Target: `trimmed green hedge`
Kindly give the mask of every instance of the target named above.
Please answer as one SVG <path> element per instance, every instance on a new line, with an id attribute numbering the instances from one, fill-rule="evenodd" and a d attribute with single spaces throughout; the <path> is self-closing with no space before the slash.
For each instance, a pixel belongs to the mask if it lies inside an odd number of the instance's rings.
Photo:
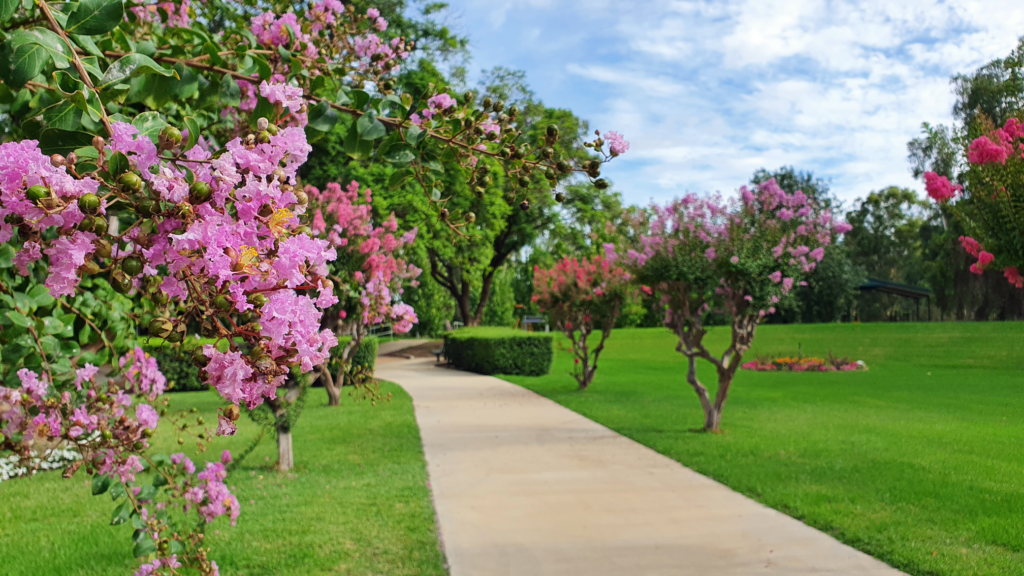
<path id="1" fill-rule="evenodd" d="M 545 375 L 549 372 L 553 357 L 552 338 L 551 333 L 532 333 L 506 328 L 478 327 L 474 328 L 464 328 L 445 335 L 445 355 L 449 362 L 457 368 L 483 374 L 501 374 L 535 376 Z"/>
<path id="2" fill-rule="evenodd" d="M 362 368 L 364 373 L 372 375 L 375 368 L 375 363 L 378 350 L 378 339 L 372 336 L 368 336 L 363 339 L 352 360 L 352 365 L 350 369 Z M 351 337 L 343 337 L 339 339 L 339 344 L 332 351 L 332 355 L 328 367 L 331 372 L 332 376 L 336 375 L 339 367 L 339 357 L 345 346 L 351 339 Z M 323 383 L 318 378 L 313 385 L 315 387 L 322 387 Z"/>
<path id="3" fill-rule="evenodd" d="M 199 370 L 192 361 L 191 350 L 194 344 L 186 351 L 184 346 L 175 346 L 165 342 L 161 339 L 151 338 L 153 339 L 143 339 L 141 343 L 144 350 L 154 357 L 161 372 L 166 378 L 168 385 L 168 392 L 183 392 L 207 390 L 209 386 L 202 382 L 199 376 Z"/>

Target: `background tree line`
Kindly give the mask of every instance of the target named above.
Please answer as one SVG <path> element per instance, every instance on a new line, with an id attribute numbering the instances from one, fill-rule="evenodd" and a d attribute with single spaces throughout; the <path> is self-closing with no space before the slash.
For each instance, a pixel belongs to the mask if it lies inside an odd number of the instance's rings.
<path id="1" fill-rule="evenodd" d="M 456 210 L 472 212 L 475 218 L 459 235 L 446 227 L 428 226 L 427 201 L 412 184 L 388 189 L 392 167 L 348 159 L 343 150 L 348 126 L 343 122 L 316 143 L 303 177 L 314 186 L 357 179 L 375 190 L 374 209 L 382 215 L 394 211 L 402 226 L 421 228 L 412 261 L 425 271 L 419 285 L 402 295 L 420 314 L 420 334 L 439 334 L 449 320 L 471 325 L 512 326 L 523 316 L 539 312 L 531 301 L 533 266 L 548 267 L 564 255 L 587 256 L 599 253 L 604 242 L 629 242 L 626 221 L 642 207 L 627 206 L 614 187 L 602 190 L 572 177 L 532 177 L 528 209 L 498 168 L 492 166 L 481 187 L 468 194 L 465 174 L 447 174 L 441 179 L 447 192 L 459 192 Z M 831 193 L 828 181 L 788 165 L 771 171 L 764 167 L 752 174 L 751 185 L 774 178 L 785 191 L 802 190 L 854 227 L 839 243 L 828 247 L 824 261 L 791 303 L 772 318 L 772 322 L 880 321 L 914 319 L 917 308 L 912 300 L 876 293 L 860 293 L 857 287 L 872 278 L 920 286 L 932 290 L 931 313 L 935 319 L 980 320 L 1020 319 L 1024 314 L 1024 298 L 995 270 L 979 276 L 968 272 L 969 258 L 956 240 L 964 232 L 936 205 L 909 188 L 883 187 L 845 205 Z M 409 17 L 414 11 L 403 0 L 394 0 L 386 6 L 390 21 L 421 48 L 397 80 L 414 97 L 433 85 L 461 92 L 469 89 L 520 110 L 518 127 L 530 143 L 542 140 L 548 124 L 559 126 L 559 140 L 553 147 L 557 155 L 585 160 L 589 152 L 578 144 L 591 127 L 570 110 L 547 107 L 534 93 L 524 72 L 500 67 L 484 71 L 475 85 L 468 85 L 466 67 L 471 58 L 467 42 L 433 19 L 447 7 L 442 3 L 413 2 L 423 17 Z M 1000 125 L 1024 104 L 1024 41 L 1011 55 L 950 79 L 957 98 L 952 111 L 956 122 L 952 127 L 923 125 L 921 136 L 908 143 L 910 167 L 916 178 L 931 169 L 957 182 L 965 165 L 963 151 L 979 120 Z M 642 294 L 626 305 L 619 326 L 656 326 L 663 320 L 658 303 Z"/>

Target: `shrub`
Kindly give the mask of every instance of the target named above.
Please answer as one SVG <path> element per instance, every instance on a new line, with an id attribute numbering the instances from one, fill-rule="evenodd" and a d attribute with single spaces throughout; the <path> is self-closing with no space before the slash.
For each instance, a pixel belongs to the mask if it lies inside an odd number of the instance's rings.
<path id="1" fill-rule="evenodd" d="M 378 338 L 370 336 L 364 338 L 359 347 L 354 353 L 350 368 L 347 375 L 358 374 L 373 375 L 378 349 Z M 328 367 L 332 375 L 336 375 L 340 369 L 341 363 L 340 355 L 346 344 L 350 341 L 352 337 L 344 337 L 339 340 L 339 345 L 332 349 Z M 318 378 L 313 387 L 324 387 L 323 380 Z M 354 383 L 346 376 L 344 384 L 348 385 Z"/>
<path id="2" fill-rule="evenodd" d="M 445 335 L 445 357 L 457 368 L 483 374 L 502 374 L 536 376 L 544 375 L 549 372 L 553 356 L 552 347 L 552 336 L 548 334 L 535 334 L 504 328 L 466 328 Z"/>
<path id="3" fill-rule="evenodd" d="M 192 360 L 191 347 L 181 346 L 176 348 L 160 339 L 152 338 L 143 348 L 154 357 L 160 370 L 166 378 L 168 387 L 167 392 L 207 391 L 210 387 L 200 379 L 199 370 Z"/>

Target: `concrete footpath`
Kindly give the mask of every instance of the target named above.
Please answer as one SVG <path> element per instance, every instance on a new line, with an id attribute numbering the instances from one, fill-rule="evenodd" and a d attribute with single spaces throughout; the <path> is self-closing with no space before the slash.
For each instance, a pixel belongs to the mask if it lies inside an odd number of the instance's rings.
<path id="1" fill-rule="evenodd" d="M 723 576 L 761 574 L 799 575 L 894 576 L 902 573 L 792 518 L 757 503 L 649 449 L 532 392 L 494 378 L 434 367 L 432 359 L 388 362 L 377 367 L 377 378 L 399 383 L 413 396 L 441 533 L 452 576 L 537 576 L 678 575 Z"/>

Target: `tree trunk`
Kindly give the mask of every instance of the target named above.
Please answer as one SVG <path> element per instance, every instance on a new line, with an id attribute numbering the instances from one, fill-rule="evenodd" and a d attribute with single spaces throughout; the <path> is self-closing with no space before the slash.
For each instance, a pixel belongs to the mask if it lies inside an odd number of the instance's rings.
<path id="1" fill-rule="evenodd" d="M 279 456 L 277 466 L 278 470 L 283 472 L 291 470 L 294 465 L 292 438 L 291 431 L 289 427 L 282 425 L 277 425 L 277 434 L 278 452 Z"/>
<path id="2" fill-rule="evenodd" d="M 335 381 L 325 363 L 320 365 L 320 378 L 323 380 L 325 389 L 328 395 L 328 406 L 340 406 L 341 384 L 343 383 Z"/>
<path id="3" fill-rule="evenodd" d="M 705 423 L 704 430 L 707 432 L 716 433 L 720 433 L 721 415 L 722 415 L 721 408 L 715 407 L 711 407 L 710 410 L 705 411 Z"/>

